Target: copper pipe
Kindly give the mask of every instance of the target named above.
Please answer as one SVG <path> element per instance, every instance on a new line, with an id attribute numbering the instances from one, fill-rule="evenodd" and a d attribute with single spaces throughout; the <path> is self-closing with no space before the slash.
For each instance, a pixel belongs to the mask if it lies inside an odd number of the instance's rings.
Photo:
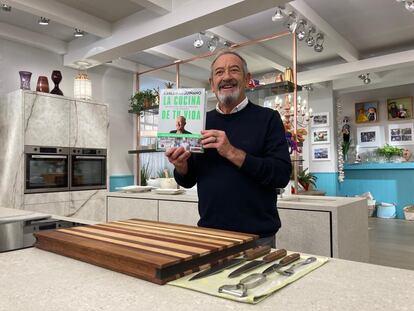
<path id="1" fill-rule="evenodd" d="M 293 116 L 293 120 L 294 140 L 298 146 L 297 127 L 297 90 L 297 40 L 296 33 L 293 31 L 292 36 L 293 43 L 292 41 L 293 51 L 292 50 L 293 63 L 293 83 L 294 85 L 293 104 L 294 111 Z M 294 162 L 293 166 L 294 180 L 295 194 L 299 193 L 298 192 L 298 151 L 294 149 Z"/>
<path id="2" fill-rule="evenodd" d="M 138 149 L 140 145 L 140 113 L 139 113 L 137 114 L 136 115 L 136 124 L 137 128 L 136 135 L 137 135 L 136 140 L 136 149 Z M 140 163 L 140 154 L 137 154 L 136 159 L 136 165 L 137 181 L 137 185 L 139 185 L 141 184 Z M 140 75 L 138 74 L 136 74 L 136 91 L 139 91 L 140 87 L 140 82 L 139 84 L 140 79 Z"/>
<path id="3" fill-rule="evenodd" d="M 180 88 L 180 64 L 178 63 L 176 63 L 176 83 L 177 89 Z"/>
<path id="4" fill-rule="evenodd" d="M 234 44 L 230 46 L 230 49 L 234 49 L 254 44 L 264 42 L 286 36 L 290 34 L 290 32 L 288 31 L 284 31 L 282 32 L 276 33 L 258 38 L 253 40 L 247 40 L 243 42 Z M 173 63 L 161 66 L 147 70 L 137 73 L 139 75 L 155 71 L 175 65 L 178 66 L 181 64 L 187 63 L 200 59 L 206 58 L 216 54 L 221 50 L 217 50 L 213 52 L 208 52 L 194 57 L 183 60 L 178 60 Z"/>

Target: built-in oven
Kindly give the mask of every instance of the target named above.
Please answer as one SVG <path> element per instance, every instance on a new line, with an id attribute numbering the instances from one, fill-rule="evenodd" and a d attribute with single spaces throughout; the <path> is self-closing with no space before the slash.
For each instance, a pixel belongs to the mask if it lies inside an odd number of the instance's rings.
<path id="1" fill-rule="evenodd" d="M 107 173 L 106 168 L 107 154 L 106 149 L 75 148 L 74 148 L 71 148 L 70 153 L 71 160 L 70 165 L 71 170 L 70 177 L 70 190 L 83 190 L 106 189 L 106 185 Z"/>
<path id="2" fill-rule="evenodd" d="M 25 146 L 25 193 L 40 193 L 44 192 L 69 191 L 69 148 L 59 147 L 29 146 Z"/>

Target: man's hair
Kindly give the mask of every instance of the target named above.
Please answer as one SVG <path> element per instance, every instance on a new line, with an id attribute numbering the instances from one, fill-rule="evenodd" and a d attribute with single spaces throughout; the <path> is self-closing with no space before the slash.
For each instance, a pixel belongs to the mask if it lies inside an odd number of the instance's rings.
<path id="1" fill-rule="evenodd" d="M 214 77 L 213 76 L 213 67 L 218 58 L 219 58 L 224 55 L 229 54 L 234 55 L 240 59 L 242 61 L 244 77 L 245 76 L 249 73 L 248 72 L 247 63 L 245 59 L 239 54 L 234 51 L 230 50 L 221 50 L 216 56 L 212 62 L 210 68 L 211 73 L 210 74 L 210 78 Z"/>

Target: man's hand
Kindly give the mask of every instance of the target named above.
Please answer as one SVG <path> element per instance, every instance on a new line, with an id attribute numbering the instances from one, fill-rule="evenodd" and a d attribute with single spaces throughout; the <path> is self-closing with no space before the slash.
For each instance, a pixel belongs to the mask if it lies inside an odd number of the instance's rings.
<path id="1" fill-rule="evenodd" d="M 245 160 L 246 154 L 244 151 L 236 148 L 230 143 L 225 132 L 218 130 L 201 130 L 202 138 L 201 142 L 203 145 L 203 147 L 207 149 L 212 148 L 216 148 L 218 153 L 222 156 L 226 158 L 238 167 L 240 168 Z"/>
<path id="2" fill-rule="evenodd" d="M 191 156 L 191 152 L 187 151 L 182 147 L 178 148 L 174 147 L 169 149 L 165 152 L 165 154 L 171 164 L 172 163 L 175 167 L 175 168 L 178 173 L 179 174 L 183 176 L 187 174 L 188 172 L 188 166 L 187 161 L 190 156 Z"/>

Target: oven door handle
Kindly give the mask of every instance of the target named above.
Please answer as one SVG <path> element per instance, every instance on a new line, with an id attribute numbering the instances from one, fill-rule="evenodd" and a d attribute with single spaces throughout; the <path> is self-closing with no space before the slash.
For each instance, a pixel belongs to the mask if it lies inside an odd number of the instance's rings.
<path id="1" fill-rule="evenodd" d="M 65 156 L 53 155 L 31 155 L 31 158 L 46 159 L 67 159 L 68 156 L 64 155 Z"/>
<path id="2" fill-rule="evenodd" d="M 75 156 L 76 159 L 96 159 L 103 160 L 107 158 L 103 156 L 102 156 Z"/>

